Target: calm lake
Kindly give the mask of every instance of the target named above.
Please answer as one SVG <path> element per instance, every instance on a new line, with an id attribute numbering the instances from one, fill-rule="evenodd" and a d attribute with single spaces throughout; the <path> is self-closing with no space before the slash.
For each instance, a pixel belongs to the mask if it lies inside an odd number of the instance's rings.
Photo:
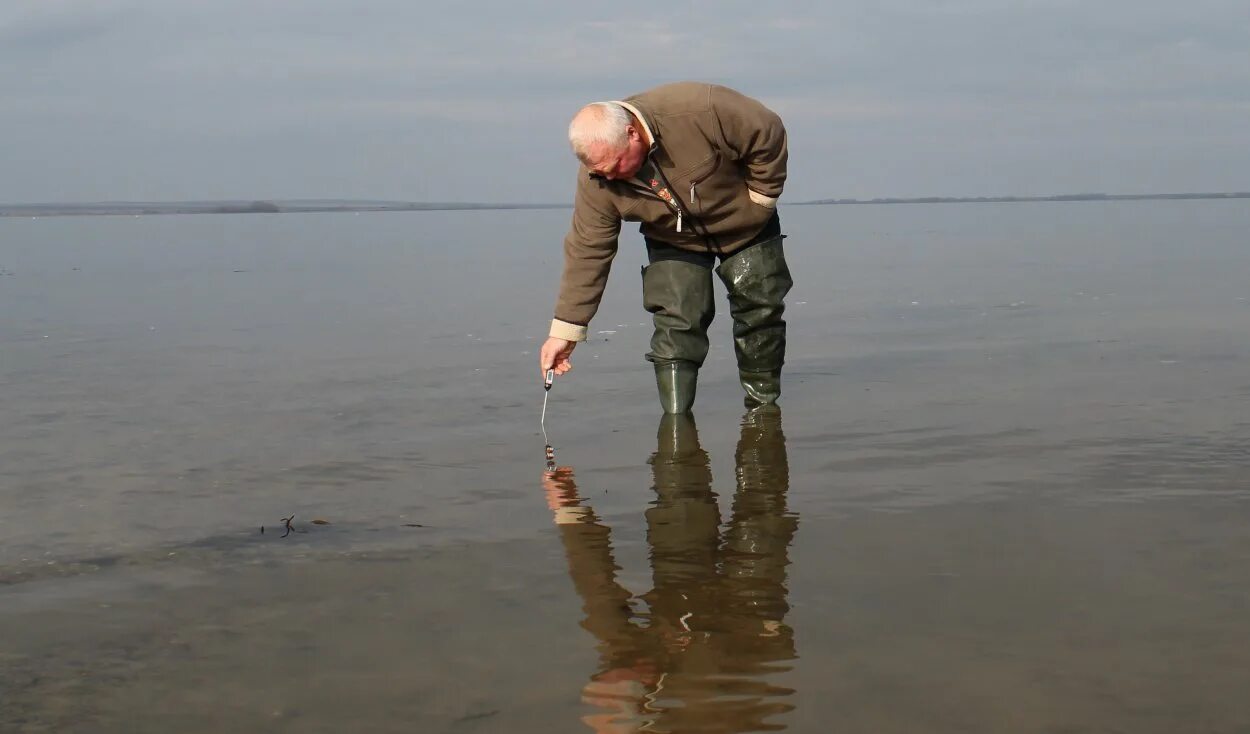
<path id="1" fill-rule="evenodd" d="M 545 459 L 537 349 L 547 332 L 569 210 L 0 219 L 0 732 L 956 732 L 1250 732 L 1250 200 L 1071 203 L 782 207 L 794 287 L 789 297 L 790 347 L 780 410 L 743 410 L 723 296 L 692 419 L 662 419 L 645 350 L 652 331 L 640 298 L 641 239 L 628 224 L 602 309 L 549 397 L 546 425 L 556 464 Z"/>

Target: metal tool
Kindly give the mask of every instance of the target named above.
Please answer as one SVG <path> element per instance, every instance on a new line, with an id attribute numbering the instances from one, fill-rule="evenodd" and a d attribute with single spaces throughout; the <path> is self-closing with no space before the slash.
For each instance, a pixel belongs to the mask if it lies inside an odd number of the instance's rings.
<path id="1" fill-rule="evenodd" d="M 549 392 L 552 387 L 554 380 L 554 369 L 550 369 L 546 371 L 544 378 L 544 399 L 540 424 L 541 425 L 545 444 L 550 444 L 545 430 L 545 416 L 547 407 Z"/>

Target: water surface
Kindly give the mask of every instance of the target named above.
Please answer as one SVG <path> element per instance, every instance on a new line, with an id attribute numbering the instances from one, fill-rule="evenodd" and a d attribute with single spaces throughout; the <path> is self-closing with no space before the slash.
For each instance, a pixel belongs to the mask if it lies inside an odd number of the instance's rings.
<path id="1" fill-rule="evenodd" d="M 544 463 L 536 348 L 546 329 L 568 211 L 3 220 L 0 235 L 0 730 L 25 732 L 456 731 L 1243 731 L 1249 726 L 1250 513 L 1246 502 L 1250 209 L 1243 201 L 857 207 L 788 207 L 782 213 L 796 286 L 790 297 L 791 348 L 781 411 L 742 410 L 724 308 L 717 320 L 693 422 L 661 420 L 644 354 L 650 334 L 639 296 L 640 242 L 626 236 L 600 316 L 552 394 L 547 423 L 558 463 Z"/>

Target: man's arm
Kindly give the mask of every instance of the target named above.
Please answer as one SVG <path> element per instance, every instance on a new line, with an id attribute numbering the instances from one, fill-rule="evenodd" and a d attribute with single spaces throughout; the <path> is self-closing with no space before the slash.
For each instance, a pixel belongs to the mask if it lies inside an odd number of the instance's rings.
<path id="1" fill-rule="evenodd" d="M 577 342 L 587 339 L 588 324 L 597 311 L 605 289 L 612 261 L 616 255 L 621 222 L 619 212 L 594 195 L 598 182 L 590 181 L 585 168 L 580 168 L 571 227 L 564 241 L 564 269 L 549 337 L 540 351 L 540 370 L 555 369 L 558 375 L 571 369 L 569 357 Z"/>
<path id="2" fill-rule="evenodd" d="M 726 87 L 713 85 L 710 94 L 713 109 L 719 121 L 725 147 L 746 165 L 747 184 L 752 200 L 763 206 L 774 207 L 782 192 L 787 174 L 788 144 L 786 131 L 780 116 L 756 100 Z"/>

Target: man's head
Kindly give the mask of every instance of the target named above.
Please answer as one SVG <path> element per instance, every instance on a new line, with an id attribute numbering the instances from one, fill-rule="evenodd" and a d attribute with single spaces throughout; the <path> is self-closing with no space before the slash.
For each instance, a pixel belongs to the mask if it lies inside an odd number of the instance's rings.
<path id="1" fill-rule="evenodd" d="M 588 104 L 575 115 L 569 127 L 569 139 L 575 154 L 592 173 L 610 179 L 628 179 L 636 175 L 645 160 L 650 144 L 642 125 L 624 106 L 610 102 Z"/>

